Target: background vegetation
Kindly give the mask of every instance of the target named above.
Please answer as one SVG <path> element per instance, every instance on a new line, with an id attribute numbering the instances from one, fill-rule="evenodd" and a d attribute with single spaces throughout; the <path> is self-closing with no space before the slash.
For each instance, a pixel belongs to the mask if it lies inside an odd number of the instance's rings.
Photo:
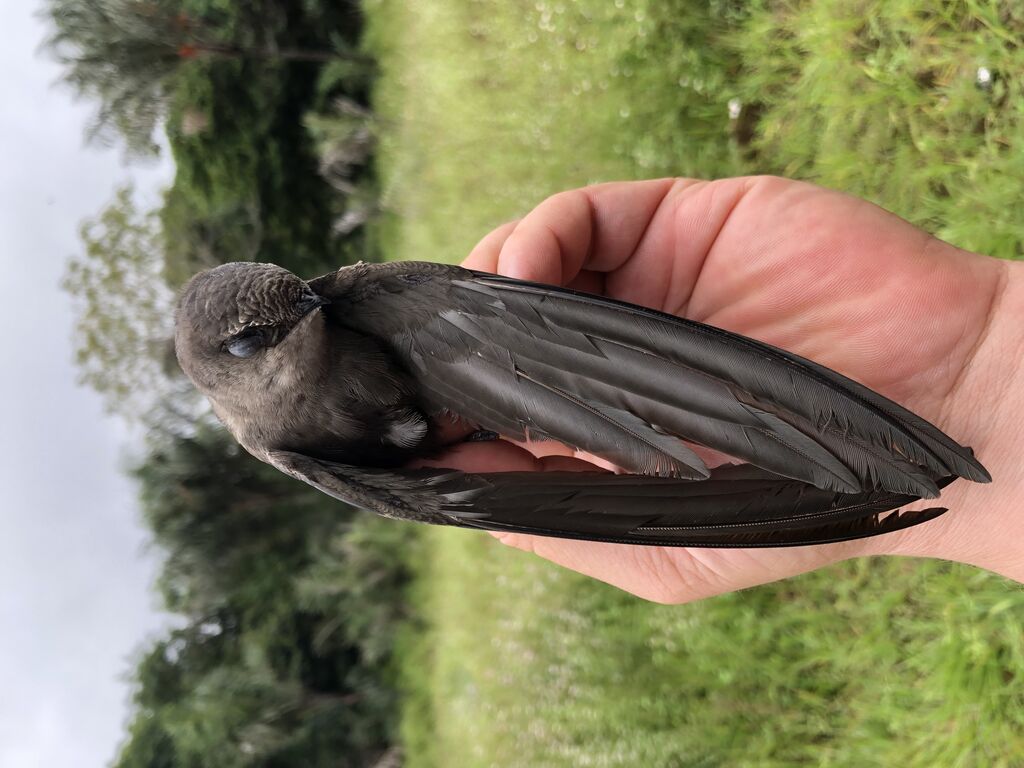
<path id="1" fill-rule="evenodd" d="M 489 228 L 522 214 L 551 192 L 596 181 L 681 174 L 709 177 L 760 171 L 797 176 L 865 196 L 961 246 L 1008 258 L 1024 254 L 1024 224 L 1014 210 L 1024 191 L 1024 47 L 1024 12 L 1011 2 L 654 2 L 542 2 L 367 3 L 370 40 L 382 68 L 375 101 L 385 131 L 378 163 L 391 215 L 386 240 L 389 257 L 459 260 Z M 853 562 L 801 578 L 684 607 L 651 606 L 469 533 L 430 529 L 416 587 L 427 630 L 401 648 L 406 692 L 403 731 L 410 766 L 867 766 L 1011 766 L 1023 762 L 1024 598 L 1018 586 L 967 568 L 932 562 Z"/>
<path id="2" fill-rule="evenodd" d="M 371 255 L 359 215 L 376 196 L 370 158 L 373 142 L 368 100 L 375 64 L 357 50 L 364 26 L 360 8 L 351 3 L 220 2 L 216 0 L 53 0 L 51 51 L 65 63 L 69 83 L 98 102 L 93 139 L 124 138 L 132 157 L 170 151 L 177 171 L 158 211 L 140 210 L 130 187 L 118 191 L 110 204 L 82 228 L 83 253 L 72 260 L 64 282 L 80 310 L 78 353 L 84 381 L 105 395 L 109 408 L 147 427 L 146 453 L 134 469 L 146 523 L 166 557 L 158 587 L 165 607 L 183 617 L 183 626 L 139 652 L 132 717 L 115 766 L 384 766 L 397 760 L 395 725 L 398 697 L 391 660 L 393 641 L 404 618 L 407 565 L 394 554 L 414 551 L 410 529 L 357 514 L 245 455 L 212 419 L 177 369 L 170 341 L 173 294 L 197 270 L 234 260 L 273 261 L 310 276 Z"/>
<path id="3" fill-rule="evenodd" d="M 69 81 L 98 102 L 96 137 L 123 134 L 136 155 L 154 151 L 162 127 L 179 170 L 159 212 L 137 211 L 129 189 L 83 228 L 84 246 L 66 281 L 82 312 L 80 356 L 85 379 L 150 429 L 149 452 L 136 471 L 147 521 L 167 554 L 160 594 L 189 624 L 145 650 L 139 661 L 133 718 L 117 766 L 397 765 L 399 742 L 409 766 L 1017 765 L 1024 759 L 1024 598 L 1018 586 L 970 569 L 938 563 L 865 561 L 686 607 L 650 606 L 467 532 L 412 529 L 342 509 L 240 454 L 187 392 L 166 349 L 166 302 L 195 269 L 235 259 L 274 260 L 306 276 L 363 257 L 459 260 L 489 228 L 523 213 L 551 192 L 595 181 L 677 174 L 710 176 L 767 171 L 810 179 L 867 197 L 963 247 L 1011 259 L 1024 254 L 1024 226 L 1017 210 L 1024 191 L 1024 12 L 1011 0 L 848 2 L 829 0 L 540 2 L 365 0 L 364 4 L 145 0 L 53 0 L 56 54 L 66 62 Z"/>

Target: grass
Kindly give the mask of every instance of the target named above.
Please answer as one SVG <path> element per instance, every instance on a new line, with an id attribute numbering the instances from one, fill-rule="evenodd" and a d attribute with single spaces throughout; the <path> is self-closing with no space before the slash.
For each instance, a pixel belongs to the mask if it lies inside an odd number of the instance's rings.
<path id="1" fill-rule="evenodd" d="M 860 194 L 966 248 L 1009 258 L 1022 255 L 1024 178 L 1024 12 L 1014 3 L 914 1 L 636 2 L 398 2 L 368 1 L 372 47 L 383 63 L 376 101 L 385 130 L 380 165 L 390 217 L 378 234 L 391 257 L 458 261 L 489 228 L 523 213 L 551 192 L 595 181 L 675 174 L 719 176 L 755 171 L 785 173 Z M 402 637 L 406 702 L 402 728 L 410 767 L 465 766 L 1009 766 L 1024 763 L 1024 591 L 992 575 L 937 562 L 859 561 L 772 586 L 681 607 L 652 606 L 465 531 L 427 530 L 416 590 L 422 620 Z"/>

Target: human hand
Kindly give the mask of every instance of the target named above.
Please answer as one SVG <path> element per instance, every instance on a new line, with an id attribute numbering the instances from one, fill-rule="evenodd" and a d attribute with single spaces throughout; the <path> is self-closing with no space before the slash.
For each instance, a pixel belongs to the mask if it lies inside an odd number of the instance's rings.
<path id="1" fill-rule="evenodd" d="M 972 445 L 995 479 L 989 486 L 959 481 L 943 493 L 942 504 L 952 511 L 933 522 L 891 535 L 815 547 L 729 550 L 665 548 L 583 542 L 514 534 L 495 534 L 502 541 L 655 601 L 683 602 L 780 579 L 858 555 L 895 554 L 933 556 L 973 563 L 1024 581 L 1024 521 L 1017 512 L 1024 497 L 1024 475 L 1015 451 L 1024 441 L 1024 343 L 1013 327 L 1024 306 L 1023 266 L 964 252 L 861 200 L 811 185 L 772 177 L 754 177 L 707 182 L 679 179 L 597 185 L 552 196 L 521 220 L 501 226 L 482 240 L 464 264 L 471 268 L 598 293 L 715 325 L 792 351 L 848 375 L 927 418 L 964 445 Z M 593 469 L 580 454 L 551 443 L 521 445 L 499 442 L 460 444 L 436 463 L 477 471 Z"/>

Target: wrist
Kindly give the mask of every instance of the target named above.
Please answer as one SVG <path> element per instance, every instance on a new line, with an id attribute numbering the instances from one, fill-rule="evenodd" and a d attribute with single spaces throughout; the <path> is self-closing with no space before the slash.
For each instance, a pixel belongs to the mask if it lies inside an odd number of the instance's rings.
<path id="1" fill-rule="evenodd" d="M 934 557 L 972 564 L 1024 582 L 1024 442 L 1024 335 L 1020 331 L 1020 319 L 1024 314 L 1024 263 L 1005 262 L 971 255 L 976 267 L 991 270 L 997 283 L 987 299 L 991 304 L 986 324 L 952 389 L 942 402 L 935 423 L 960 443 L 970 445 L 994 478 L 990 484 L 979 484 L 960 479 L 943 492 L 941 499 L 917 503 L 915 507 L 943 505 L 950 511 L 934 522 L 873 542 L 869 554 L 891 554 Z"/>

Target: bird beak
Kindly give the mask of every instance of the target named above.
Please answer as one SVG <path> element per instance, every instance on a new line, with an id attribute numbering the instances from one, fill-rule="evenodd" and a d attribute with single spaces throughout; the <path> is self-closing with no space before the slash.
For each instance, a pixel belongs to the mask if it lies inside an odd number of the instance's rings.
<path id="1" fill-rule="evenodd" d="M 303 316 L 322 306 L 328 305 L 331 301 L 311 292 L 303 296 L 296 305 L 302 316 Z"/>

